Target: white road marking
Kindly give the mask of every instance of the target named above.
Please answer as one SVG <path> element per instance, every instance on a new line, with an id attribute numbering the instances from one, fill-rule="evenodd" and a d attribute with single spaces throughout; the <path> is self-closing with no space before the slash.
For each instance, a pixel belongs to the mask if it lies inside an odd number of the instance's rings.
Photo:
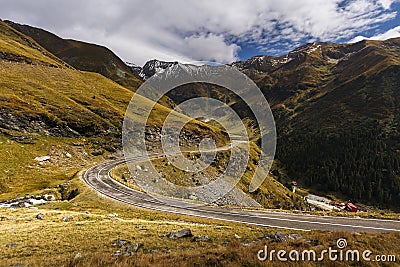
<path id="1" fill-rule="evenodd" d="M 216 211 L 192 208 L 183 207 L 167 204 L 164 205 L 174 208 L 195 211 L 193 212 L 208 213 L 212 213 L 217 215 L 230 216 L 235 216 L 249 218 L 265 219 L 300 223 L 324 225 L 365 229 L 400 232 L 400 229 L 356 225 L 325 222 L 320 222 L 294 219 L 260 216 L 256 214 L 253 215 L 243 214 L 236 212 L 230 212 Z M 148 209 L 172 213 L 193 216 L 224 221 L 241 223 L 251 225 L 256 225 L 260 226 L 294 230 L 305 231 L 311 231 L 308 229 L 289 227 L 245 221 L 230 219 L 199 214 L 188 214 L 185 212 L 160 208 L 152 207 L 120 198 L 110 195 L 110 192 L 102 192 L 101 194 L 114 199 L 133 205 Z M 121 160 L 116 162 L 110 162 L 110 164 L 105 163 L 91 167 L 91 168 L 84 172 L 83 178 L 92 188 L 96 189 L 95 186 L 85 179 L 89 171 L 97 167 L 101 166 L 101 167 L 96 176 L 97 180 L 113 190 L 121 193 L 127 196 L 138 198 L 138 197 L 118 189 L 112 187 L 101 179 L 98 179 L 102 171 L 111 165 L 119 165 L 125 163 L 125 160 Z M 395 222 L 397 221 L 373 219 L 353 218 L 340 218 L 332 216 L 325 216 L 320 218 L 332 217 L 338 219 L 353 219 L 366 221 L 370 220 L 379 221 L 386 221 Z M 113 180 L 112 181 L 119 184 L 130 191 L 142 194 L 144 193 L 137 191 Z M 144 200 L 150 203 L 157 204 L 162 204 L 158 201 Z M 109 175 L 111 169 L 107 173 L 108 178 L 112 179 Z M 290 214 L 290 216 L 294 216 L 297 214 Z M 313 215 L 314 218 L 318 218 L 318 216 Z M 301 217 L 305 215 L 297 215 Z M 263 213 L 268 211 L 261 211 Z M 260 210 L 255 211 L 260 212 Z M 251 210 L 247 212 L 251 212 Z"/>

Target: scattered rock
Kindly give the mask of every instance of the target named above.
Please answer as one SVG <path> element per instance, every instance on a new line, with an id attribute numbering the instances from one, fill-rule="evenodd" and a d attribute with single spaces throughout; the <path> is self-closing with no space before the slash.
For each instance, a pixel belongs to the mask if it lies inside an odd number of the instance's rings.
<path id="1" fill-rule="evenodd" d="M 117 239 L 113 242 L 112 246 L 121 247 L 122 247 L 128 244 L 130 242 L 126 240 Z"/>
<path id="2" fill-rule="evenodd" d="M 120 250 L 118 250 L 112 253 L 113 256 L 118 256 L 123 254 L 124 253 Z"/>
<path id="3" fill-rule="evenodd" d="M 10 208 L 14 209 L 27 207 L 31 206 L 27 203 L 23 202 L 17 202 L 12 204 L 11 203 Z"/>
<path id="4" fill-rule="evenodd" d="M 177 237 L 175 238 L 191 237 L 193 236 L 191 230 L 188 228 L 186 228 L 177 232 L 170 232 L 168 236 L 169 238 L 173 238 Z"/>
<path id="5" fill-rule="evenodd" d="M 64 222 L 68 222 L 72 220 L 73 218 L 73 216 L 64 216 L 63 219 Z"/>
<path id="6" fill-rule="evenodd" d="M 46 203 L 46 200 L 42 199 L 42 197 L 37 195 L 36 200 L 34 196 L 28 195 L 26 195 L 26 196 L 5 201 L 0 203 L 0 208 L 10 208 L 15 209 L 20 208 L 31 207 L 31 205 L 36 205 Z"/>
<path id="7" fill-rule="evenodd" d="M 35 144 L 37 139 L 32 137 L 26 136 L 14 136 L 10 135 L 9 137 L 10 139 L 22 144 Z M 8 135 L 7 133 L 6 135 Z"/>
<path id="8" fill-rule="evenodd" d="M 208 242 L 212 240 L 207 236 L 194 236 L 192 240 L 194 242 Z"/>
<path id="9" fill-rule="evenodd" d="M 10 248 L 15 247 L 18 245 L 14 242 L 11 242 L 6 244 L 6 248 Z"/>
<path id="10" fill-rule="evenodd" d="M 282 242 L 288 239 L 289 237 L 290 236 L 281 232 L 277 232 L 274 234 L 265 234 L 262 238 L 262 239 L 267 240 L 271 242 Z"/>
<path id="11" fill-rule="evenodd" d="M 44 215 L 41 213 L 40 213 L 36 215 L 36 219 L 44 220 L 42 219 L 44 219 Z"/>
<path id="12" fill-rule="evenodd" d="M 114 241 L 112 245 L 116 247 L 119 247 L 120 249 L 112 253 L 113 256 L 126 255 L 132 256 L 135 253 L 141 248 L 144 246 L 143 243 L 139 243 L 131 244 L 131 242 L 126 240 L 124 240 L 118 239 Z"/>
<path id="13" fill-rule="evenodd" d="M 197 200 L 198 198 L 195 194 L 191 193 L 190 195 L 189 193 L 188 199 L 193 200 Z"/>
<path id="14" fill-rule="evenodd" d="M 133 244 L 129 246 L 124 250 L 124 254 L 127 254 L 131 256 L 135 253 L 142 247 L 143 247 L 143 243 L 136 243 L 134 244 Z"/>
<path id="15" fill-rule="evenodd" d="M 297 240 L 302 239 L 302 236 L 299 234 L 290 234 L 288 235 L 289 239 Z"/>
<path id="16" fill-rule="evenodd" d="M 55 201 L 56 199 L 57 198 L 53 195 L 49 194 L 45 194 L 43 197 L 44 200 L 49 201 Z"/>
<path id="17" fill-rule="evenodd" d="M 42 157 L 37 157 L 33 160 L 40 162 L 48 161 L 52 158 L 49 156 L 40 156 Z"/>
<path id="18" fill-rule="evenodd" d="M 76 142 L 72 142 L 71 145 L 74 146 L 84 146 L 84 144 L 82 143 Z"/>
<path id="19" fill-rule="evenodd" d="M 74 261 L 79 260 L 81 257 L 82 259 L 82 254 L 78 252 L 75 256 L 74 259 Z"/>

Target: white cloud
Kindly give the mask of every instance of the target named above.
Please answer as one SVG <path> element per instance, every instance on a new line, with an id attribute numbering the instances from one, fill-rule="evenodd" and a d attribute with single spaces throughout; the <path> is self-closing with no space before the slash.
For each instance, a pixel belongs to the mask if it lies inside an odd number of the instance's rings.
<path id="1" fill-rule="evenodd" d="M 394 2 L 399 2 L 399 0 L 378 0 L 378 1 L 382 6 L 385 9 L 389 9 Z"/>
<path id="2" fill-rule="evenodd" d="M 371 37 L 359 36 L 357 36 L 350 40 L 349 43 L 354 43 L 363 40 L 367 39 L 370 40 L 386 40 L 392 38 L 400 37 L 400 26 L 397 26 L 397 27 L 390 29 L 387 31 L 381 34 L 376 35 Z"/>
<path id="3" fill-rule="evenodd" d="M 305 39 L 312 40 L 333 41 L 352 37 L 366 30 L 372 29 L 396 16 L 396 12 L 390 9 L 395 0 L 354 0 L 350 1 L 336 0 L 254 0 L 250 2 L 239 0 L 197 1 L 171 0 L 167 1 L 159 0 L 116 0 L 111 2 L 106 0 L 72 0 L 68 1 L 21 0 L 17 1 L 4 1 L 0 10 L 0 17 L 48 29 L 64 38 L 72 38 L 105 45 L 126 60 L 141 64 L 150 59 L 175 60 L 186 62 L 202 60 L 215 60 L 221 62 L 228 62 L 236 60 L 240 43 L 253 43 L 256 47 L 261 45 L 273 51 L 281 44 L 293 45 Z M 233 39 L 237 44 L 231 44 Z"/>
<path id="4" fill-rule="evenodd" d="M 224 40 L 224 37 L 221 35 L 207 34 L 209 35 L 191 36 L 185 38 L 185 48 L 182 48 L 190 55 L 198 60 L 211 60 L 224 63 L 233 61 L 238 60 L 237 53 L 239 48 L 236 44 L 227 45 Z"/>

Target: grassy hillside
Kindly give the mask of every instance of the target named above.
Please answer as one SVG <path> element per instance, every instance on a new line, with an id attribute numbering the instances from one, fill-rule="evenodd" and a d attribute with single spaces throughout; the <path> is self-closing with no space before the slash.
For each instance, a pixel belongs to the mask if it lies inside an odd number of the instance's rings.
<path id="1" fill-rule="evenodd" d="M 400 78 L 400 37 L 384 41 L 363 41 L 353 44 L 314 43 L 301 46 L 283 57 L 257 57 L 247 61 L 234 63 L 257 82 L 272 106 L 278 129 L 278 141 L 276 157 L 289 172 L 290 177 L 317 191 L 341 195 L 354 201 L 367 202 L 373 205 L 390 206 L 397 209 L 400 193 L 399 147 L 398 147 L 400 111 L 399 98 Z"/>
<path id="2" fill-rule="evenodd" d="M 129 89 L 134 90 L 138 88 L 142 82 L 140 78 L 127 67 L 125 63 L 109 49 L 103 46 L 83 42 L 74 40 L 63 39 L 54 34 L 44 30 L 26 25 L 18 24 L 10 21 L 6 21 L 7 24 L 19 31 L 35 40 L 38 43 L 53 54 L 77 69 L 87 71 L 99 73 L 125 87 Z"/>
<path id="3" fill-rule="evenodd" d="M 133 94 L 131 90 L 125 88 L 97 73 L 75 70 L 43 48 L 30 38 L 14 30 L 0 21 L 0 201 L 29 194 L 40 195 L 47 193 L 54 194 L 59 199 L 38 207 L 15 209 L 0 209 L 0 237 L 1 266 L 151 266 L 155 264 L 163 266 L 207 265 L 212 266 L 256 266 L 260 264 L 256 257 L 258 251 L 267 244 L 276 249 L 315 249 L 319 251 L 335 243 L 338 238 L 346 237 L 352 248 L 369 249 L 376 254 L 388 254 L 399 253 L 393 249 L 399 247 L 399 236 L 395 234 L 363 234 L 307 232 L 301 233 L 290 231 L 283 232 L 301 234 L 299 238 L 274 244 L 260 238 L 267 233 L 275 233 L 276 229 L 269 229 L 150 211 L 137 208 L 103 197 L 85 185 L 81 179 L 82 171 L 91 165 L 114 157 L 113 153 L 120 148 L 121 126 L 126 107 Z M 264 206 L 272 206 L 277 199 L 285 209 L 296 207 L 297 196 L 291 193 L 271 176 L 252 196 Z M 224 142 L 224 136 L 218 129 L 192 119 L 186 130 L 195 131 L 197 135 L 210 134 Z M 127 248 L 114 245 L 117 240 L 127 240 L 130 244 L 139 243 L 143 245 L 133 256 L 114 256 L 115 251 Z M 161 105 L 155 105 L 149 124 L 159 129 L 165 117 L 171 110 Z M 202 237 L 203 241 L 196 241 L 191 238 L 169 239 L 167 233 L 190 227 L 193 234 Z M 259 149 L 252 143 L 251 158 L 245 177 L 239 186 L 246 191 Z M 146 98 L 141 99 L 139 108 L 155 104 Z M 38 162 L 35 157 L 50 156 L 48 161 Z M 175 119 L 188 119 L 181 114 L 175 113 Z M 122 174 L 125 170 L 121 167 L 113 172 Z M 43 214 L 43 219 L 35 219 L 39 213 Z"/>
<path id="4" fill-rule="evenodd" d="M 157 212 L 136 208 L 105 198 L 101 198 L 89 188 L 83 187 L 81 194 L 72 201 L 54 202 L 42 206 L 37 210 L 28 208 L 13 210 L 1 210 L 1 222 L 0 226 L 1 240 L 2 266 L 11 266 L 19 264 L 26 266 L 191 266 L 261 266 L 259 265 L 287 266 L 287 262 L 282 263 L 278 261 L 261 263 L 257 258 L 257 252 L 267 245 L 269 250 L 297 250 L 314 249 L 319 254 L 330 246 L 334 249 L 338 238 L 347 238 L 348 249 L 371 250 L 374 255 L 398 255 L 400 243 L 399 235 L 395 233 L 368 233 L 322 232 L 318 231 L 306 232 L 266 228 Z M 129 245 L 121 246 L 113 245 L 118 240 L 127 240 L 131 244 L 142 243 L 142 247 L 131 256 L 126 255 L 114 256 L 115 251 L 126 249 Z M 190 228 L 194 236 L 207 236 L 209 240 L 195 242 L 192 238 L 168 238 L 169 232 L 184 229 Z M 288 234 L 298 234 L 299 239 L 288 239 L 282 242 L 275 242 L 262 239 L 265 234 L 274 234 L 278 231 Z M 315 261 L 296 263 L 294 266 L 315 266 Z M 362 266 L 381 266 L 375 262 L 363 262 Z M 349 262 L 335 262 L 335 266 L 348 266 Z M 45 216 L 43 220 L 34 219 L 39 212 Z M 328 266 L 331 262 L 326 258 L 320 265 Z M 115 217 L 108 216 L 110 213 L 119 215 Z M 77 186 L 83 182 L 76 179 Z M 62 220 L 69 215 L 69 221 Z"/>
<path id="5" fill-rule="evenodd" d="M 37 58 L 41 61 L 31 65 L 26 61 L 17 60 L 12 62 L 4 60 L 0 61 L 0 134 L 2 145 L 0 155 L 8 159 L 0 163 L 5 171 L 0 173 L 0 200 L 17 196 L 23 193 L 30 193 L 49 189 L 68 180 L 79 170 L 92 163 L 104 160 L 108 155 L 121 149 L 121 130 L 126 108 L 133 94 L 131 91 L 96 73 L 80 71 L 71 68 L 42 48 L 34 41 L 17 32 L 0 21 L 0 28 L 7 30 L 3 40 L 11 39 L 22 40 L 19 44 L 19 50 L 14 51 L 15 55 L 24 55 L 29 59 Z M 273 179 L 268 179 L 264 186 L 252 196 L 266 207 L 273 207 L 273 202 L 283 203 L 278 207 L 302 207 L 300 203 L 292 204 L 298 200 L 291 192 Z M 220 129 L 192 119 L 184 128 L 186 146 L 198 146 L 189 139 L 195 135 L 197 139 L 206 136 L 214 138 L 219 146 L 226 144 L 226 136 Z M 152 135 L 159 133 L 164 120 L 171 110 L 156 103 L 147 122 L 153 130 Z M 39 165 L 34 158 L 47 155 L 51 156 L 51 160 Z M 155 103 L 143 97 L 139 105 L 151 106 Z M 175 112 L 174 120 L 186 120 L 186 116 Z M 247 192 L 249 174 L 240 188 Z M 157 149 L 157 144 L 152 137 L 147 143 Z M 183 179 L 175 173 L 171 173 L 171 179 Z M 4 50 L 12 45 L 0 46 L 0 51 Z M 135 117 L 134 120 L 143 121 L 143 117 Z M 45 62 L 51 62 L 54 57 L 54 64 L 50 66 Z M 256 157 L 255 151 L 251 156 Z M 65 155 L 70 154 L 70 158 Z"/>
<path id="6" fill-rule="evenodd" d="M 290 210 L 306 210 L 306 205 L 302 197 L 297 194 L 293 193 L 275 179 L 279 177 L 276 177 L 271 174 L 266 178 L 261 186 L 254 193 L 249 193 L 249 185 L 253 177 L 260 150 L 253 142 L 250 146 L 250 160 L 242 177 L 238 182 L 237 187 L 259 203 L 263 208 Z M 160 157 L 152 160 L 152 164 L 159 173 L 169 181 L 182 186 L 196 186 L 203 185 L 221 176 L 229 161 L 229 151 L 216 152 L 216 161 L 199 173 L 196 174 L 179 169 L 172 164 L 168 164 L 166 157 Z M 140 190 L 136 183 L 135 178 L 130 175 L 127 165 L 123 165 L 113 170 L 111 174 L 113 178 L 126 185 L 137 190 Z M 191 160 L 200 158 L 200 153 L 185 153 L 186 159 Z M 146 164 L 142 164 L 147 168 L 150 168 Z M 228 205 L 226 202 L 221 205 Z"/>
<path id="7" fill-rule="evenodd" d="M 1 50 L 0 58 L 1 60 L 10 61 L 18 61 L 25 62 L 31 64 L 38 64 L 54 66 L 59 67 L 66 64 L 48 52 L 30 38 L 21 34 L 14 29 L 9 27 L 0 20 L 0 52 Z"/>
<path id="8" fill-rule="evenodd" d="M 99 160 L 104 160 L 101 155 L 105 152 L 114 152 L 121 147 L 121 131 L 125 110 L 133 94 L 131 91 L 96 73 L 79 71 L 71 68 L 41 47 L 34 41 L 11 28 L 0 21 L 0 31 L 2 35 L 0 51 L 14 56 L 14 60 L 0 59 L 0 127 L 2 167 L 5 171 L 0 173 L 0 185 L 1 199 L 27 192 L 43 189 L 60 181 L 69 179 L 70 174 L 90 163 Z M 162 121 L 171 111 L 166 107 L 156 104 L 148 123 L 155 127 L 160 127 Z M 53 156 L 50 162 L 41 167 L 33 158 L 45 155 Z M 143 97 L 139 104 L 154 106 L 153 102 Z M 202 131 L 211 131 L 206 124 L 201 126 Z M 184 118 L 183 115 L 176 114 L 175 119 Z M 66 158 L 65 153 L 72 154 L 72 159 Z M 100 158 L 92 156 L 92 152 Z M 194 121 L 192 125 L 199 123 Z"/>

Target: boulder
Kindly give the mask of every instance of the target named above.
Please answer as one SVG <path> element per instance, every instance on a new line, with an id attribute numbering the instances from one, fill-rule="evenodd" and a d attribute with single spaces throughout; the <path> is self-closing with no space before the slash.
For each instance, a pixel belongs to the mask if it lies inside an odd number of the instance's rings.
<path id="1" fill-rule="evenodd" d="M 288 239 L 289 237 L 290 236 L 281 232 L 277 232 L 274 234 L 265 234 L 262 238 L 262 239 L 267 240 L 271 242 L 282 242 Z"/>
<path id="2" fill-rule="evenodd" d="M 68 222 L 72 220 L 73 218 L 73 216 L 64 216 L 63 219 L 64 222 Z"/>
<path id="3" fill-rule="evenodd" d="M 128 244 L 129 242 L 130 241 L 119 239 L 115 239 L 112 245 L 112 246 L 121 247 L 122 247 Z"/>
<path id="4" fill-rule="evenodd" d="M 168 236 L 169 238 L 173 238 L 177 237 L 175 238 L 191 237 L 193 236 L 191 230 L 188 228 L 184 228 L 186 229 L 183 229 L 177 232 L 170 232 Z"/>
<path id="5" fill-rule="evenodd" d="M 124 250 L 124 254 L 132 255 L 138 251 L 142 246 L 143 248 L 143 243 L 136 243 L 134 244 L 133 244 L 125 248 L 127 249 Z"/>
<path id="6" fill-rule="evenodd" d="M 36 219 L 44 220 L 42 219 L 44 219 L 44 215 L 41 213 L 40 213 L 36 215 Z"/>
<path id="7" fill-rule="evenodd" d="M 27 206 L 30 205 L 28 203 L 22 202 L 17 202 L 12 204 L 11 203 L 10 208 L 16 209 L 19 208 L 29 207 Z M 25 205 L 27 204 L 28 204 L 29 205 Z"/>
<path id="8" fill-rule="evenodd" d="M 82 259 L 82 254 L 78 252 L 75 256 L 74 259 L 75 261 L 80 259 L 81 257 Z"/>
<path id="9" fill-rule="evenodd" d="M 40 162 L 48 161 L 52 158 L 49 156 L 40 156 L 42 157 L 37 157 L 33 160 Z"/>
<path id="10" fill-rule="evenodd" d="M 11 242 L 6 244 L 6 248 L 10 248 L 15 247 L 18 245 L 14 242 Z"/>
<path id="11" fill-rule="evenodd" d="M 44 200 L 49 201 L 55 201 L 56 199 L 57 198 L 53 195 L 49 194 L 45 194 L 43 197 Z"/>
<path id="12" fill-rule="evenodd" d="M 116 247 L 119 247 L 120 249 L 112 253 L 113 256 L 126 255 L 132 256 L 135 253 L 141 248 L 144 246 L 143 243 L 137 243 L 131 244 L 131 242 L 126 240 L 116 239 L 113 243 L 112 245 Z"/>
<path id="13" fill-rule="evenodd" d="M 290 234 L 288 235 L 289 239 L 297 240 L 302 239 L 302 236 L 299 234 Z"/>

